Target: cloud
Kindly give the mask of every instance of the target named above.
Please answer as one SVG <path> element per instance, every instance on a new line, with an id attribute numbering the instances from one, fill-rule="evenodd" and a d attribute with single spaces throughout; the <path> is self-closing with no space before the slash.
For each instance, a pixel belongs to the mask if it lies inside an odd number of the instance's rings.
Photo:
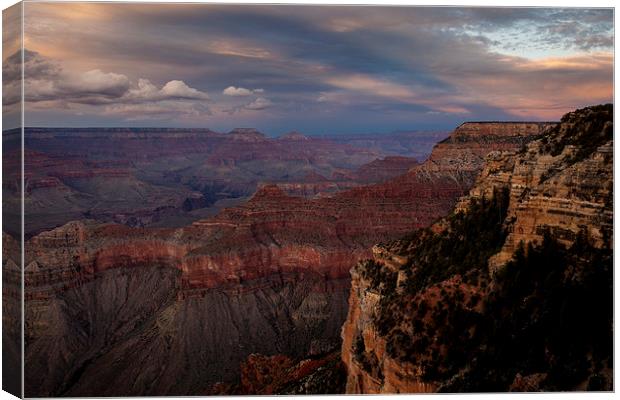
<path id="1" fill-rule="evenodd" d="M 360 93 L 369 96 L 373 96 L 399 102 L 427 107 L 432 110 L 448 113 L 452 113 L 461 114 L 469 112 L 464 106 L 452 104 L 447 98 L 434 98 L 422 87 L 417 87 L 415 91 L 411 86 L 401 84 L 377 77 L 360 74 L 341 76 L 327 78 L 326 82 L 334 87 Z M 324 102 L 335 97 L 323 93 L 318 99 L 319 102 Z"/>
<path id="2" fill-rule="evenodd" d="M 161 119 L 184 116 L 210 115 L 210 109 L 201 102 L 209 100 L 207 93 L 191 87 L 181 80 L 170 80 L 159 88 L 148 79 L 140 78 L 134 85 L 126 75 L 112 72 L 106 72 L 96 69 L 83 72 L 74 72 L 63 69 L 59 64 L 42 56 L 36 52 L 25 50 L 24 87 L 26 102 L 37 104 L 33 109 L 39 110 L 49 108 L 66 110 L 80 106 L 105 106 L 105 114 L 120 116 L 127 120 L 154 119 Z M 22 72 L 15 64 L 21 55 L 17 53 L 4 61 L 3 74 L 10 79 L 4 80 L 3 105 L 17 104 L 20 100 L 21 94 L 20 78 Z"/>
<path id="3" fill-rule="evenodd" d="M 36 52 L 24 49 L 24 72 L 25 78 L 45 78 L 57 76 L 60 71 L 60 67 L 55 63 L 41 56 Z M 22 68 L 21 67 L 21 52 L 18 50 L 4 60 L 2 71 L 4 81 L 9 81 L 21 79 Z"/>
<path id="4" fill-rule="evenodd" d="M 215 54 L 238 57 L 247 58 L 265 59 L 268 58 L 272 55 L 270 51 L 264 48 L 250 44 L 243 40 L 226 38 L 227 39 L 215 40 L 207 44 L 207 49 L 211 52 Z"/>
<path id="5" fill-rule="evenodd" d="M 481 72 L 474 70 L 460 70 L 438 71 L 442 78 L 453 85 L 457 94 L 449 94 L 452 99 L 466 103 L 493 106 L 502 109 L 508 114 L 524 118 L 556 119 L 566 112 L 584 105 L 595 104 L 611 101 L 613 97 L 613 56 L 605 53 L 584 56 L 564 57 L 551 57 L 538 60 L 531 60 L 515 57 L 507 58 L 504 63 L 491 65 L 492 69 Z"/>
<path id="6" fill-rule="evenodd" d="M 25 49 L 23 54 L 24 58 L 23 69 L 25 80 L 25 91 L 29 97 L 39 100 L 46 100 L 50 98 L 55 91 L 52 80 L 56 79 L 60 74 L 61 68 L 55 63 L 42 57 L 37 53 Z M 18 50 L 4 60 L 2 69 L 3 81 L 3 105 L 7 106 L 18 103 L 21 99 L 22 53 Z"/>
<path id="7" fill-rule="evenodd" d="M 242 108 L 244 108 L 248 110 L 263 110 L 268 108 L 272 106 L 272 102 L 270 100 L 263 97 L 258 97 L 258 98 L 247 104 Z"/>
<path id="8" fill-rule="evenodd" d="M 93 111 L 120 104 L 128 105 L 175 101 L 198 105 L 208 101 L 215 117 L 230 124 L 229 112 L 239 112 L 250 123 L 277 119 L 287 129 L 324 125 L 332 129 L 329 121 L 315 116 L 330 114 L 338 127 L 379 125 L 389 117 L 390 129 L 400 122 L 404 128 L 434 121 L 441 128 L 464 118 L 555 118 L 577 106 L 613 100 L 613 9 L 541 8 L 392 7 L 225 5 L 146 5 L 91 3 L 77 6 L 60 3 L 34 3 L 29 6 L 29 17 L 25 22 L 29 48 L 67 62 L 62 73 L 57 62 L 28 58 L 29 71 L 38 71 L 27 84 L 30 99 L 50 108 L 41 120 L 58 111 L 56 121 L 63 121 L 62 101 L 48 100 L 59 93 L 65 73 L 81 83 L 61 96 L 73 106 L 88 105 Z M 83 71 L 124 74 L 130 86 L 121 97 L 122 79 L 104 89 L 107 94 L 91 93 L 97 77 L 80 77 Z M 19 91 L 8 90 L 3 101 L 19 98 Z M 121 109 L 110 115 L 110 124 L 117 124 Z M 239 86 L 217 88 L 217 82 L 234 83 Z M 152 106 L 142 108 L 146 114 L 158 109 Z M 242 112 L 272 107 L 266 112 Z M 268 88 L 269 96 L 254 88 Z M 123 107 L 138 113 L 138 107 Z"/>
<path id="9" fill-rule="evenodd" d="M 260 89 L 255 89 L 253 90 L 240 87 L 230 86 L 225 89 L 221 92 L 225 95 L 238 97 L 249 96 L 253 94 L 254 93 L 264 93 L 264 90 L 259 88 Z"/>
<path id="10" fill-rule="evenodd" d="M 8 56 L 15 53 L 21 48 L 22 30 L 22 7 L 8 7 L 2 11 L 2 36 L 3 40 L 2 47 L 2 59 L 6 60 Z"/>
<path id="11" fill-rule="evenodd" d="M 221 92 L 225 95 L 230 96 L 248 96 L 252 94 L 251 90 L 239 87 L 239 88 L 232 86 L 230 86 L 225 89 Z"/>
<path id="12" fill-rule="evenodd" d="M 402 99 L 406 99 L 415 97 L 415 94 L 408 88 L 401 84 L 394 83 L 387 80 L 382 79 L 367 75 L 359 74 L 353 75 L 330 77 L 326 79 L 327 83 L 335 87 L 384 97 Z"/>
<path id="13" fill-rule="evenodd" d="M 54 81 L 51 82 L 56 91 L 51 95 L 60 99 L 64 97 L 77 100 L 82 97 L 99 96 L 106 98 L 118 98 L 123 96 L 128 90 L 130 86 L 130 82 L 127 76 L 121 74 L 104 72 L 98 69 L 94 69 L 86 72 L 75 74 L 61 73 L 56 76 Z"/>
<path id="14" fill-rule="evenodd" d="M 177 80 L 167 82 L 160 91 L 165 98 L 186 99 L 194 99 L 207 100 L 209 95 L 196 89 L 188 86 L 183 81 Z"/>
<path id="15" fill-rule="evenodd" d="M 153 120 L 160 121 L 170 120 L 172 118 L 182 118 L 209 116 L 213 114 L 206 105 L 198 103 L 189 103 L 177 101 L 166 100 L 152 103 L 120 104 L 107 105 L 104 110 L 105 115 L 122 117 L 124 120 L 131 121 Z"/>
<path id="16" fill-rule="evenodd" d="M 161 99 L 161 91 L 153 84 L 147 79 L 140 78 L 137 83 L 135 87 L 129 89 L 125 96 L 127 100 L 139 102 L 144 100 L 148 100 L 155 101 Z"/>
<path id="17" fill-rule="evenodd" d="M 164 85 L 161 89 L 158 88 L 147 79 L 142 78 L 138 80 L 137 86 L 130 88 L 119 100 L 122 102 L 134 103 L 151 102 L 167 100 L 208 100 L 209 96 L 206 93 L 190 87 L 182 81 L 176 80 L 170 81 Z"/>

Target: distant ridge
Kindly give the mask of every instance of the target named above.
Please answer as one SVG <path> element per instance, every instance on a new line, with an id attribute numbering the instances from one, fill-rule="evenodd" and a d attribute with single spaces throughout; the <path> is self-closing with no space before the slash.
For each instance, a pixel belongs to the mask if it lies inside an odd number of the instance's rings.
<path id="1" fill-rule="evenodd" d="M 460 124 L 459 126 L 461 126 L 465 124 L 495 124 L 499 123 L 506 124 L 557 124 L 561 121 L 514 121 L 506 120 L 508 121 L 502 120 L 486 120 L 484 121 L 466 121 Z"/>
<path id="2" fill-rule="evenodd" d="M 123 132 L 127 131 L 134 132 L 142 132 L 147 131 L 164 132 L 168 131 L 173 132 L 200 132 L 204 131 L 215 132 L 209 128 L 180 128 L 172 127 L 174 128 L 160 127 L 65 127 L 25 127 L 25 131 L 48 131 L 52 132 L 63 131 L 77 132 L 92 131 L 100 131 Z M 12 128 L 11 130 L 18 130 L 21 128 Z"/>

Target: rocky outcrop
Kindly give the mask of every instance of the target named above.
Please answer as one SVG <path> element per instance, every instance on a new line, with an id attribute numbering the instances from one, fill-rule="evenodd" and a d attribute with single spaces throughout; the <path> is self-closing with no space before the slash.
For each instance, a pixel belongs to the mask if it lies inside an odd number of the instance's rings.
<path id="1" fill-rule="evenodd" d="M 564 245 L 572 244 L 582 229 L 587 227 L 590 238 L 598 248 L 609 241 L 612 234 L 613 213 L 609 206 L 613 193 L 613 173 L 610 166 L 613 162 L 613 143 L 610 139 L 613 125 L 607 115 L 613 111 L 596 108 L 587 108 L 566 115 L 560 124 L 539 140 L 529 143 L 518 152 L 511 151 L 495 152 L 488 156 L 486 164 L 469 196 L 456 205 L 457 210 L 466 210 L 472 200 L 491 196 L 493 192 L 499 189 L 509 190 L 511 200 L 506 217 L 512 222 L 508 227 L 508 236 L 502 250 L 490 260 L 490 266 L 494 269 L 508 262 L 519 244 L 541 243 L 545 232 L 549 232 Z"/>
<path id="2" fill-rule="evenodd" d="M 342 330 L 342 359 L 347 367 L 347 376 L 346 393 L 353 394 L 410 393 L 423 393 L 434 392 L 437 387 L 433 382 L 426 382 L 421 378 L 419 369 L 414 365 L 402 363 L 390 357 L 387 352 L 388 341 L 380 334 L 374 323 L 376 316 L 376 310 L 380 307 L 381 295 L 372 285 L 370 281 L 366 279 L 355 269 L 351 271 L 352 279 L 348 315 Z M 385 261 L 388 266 L 393 260 L 376 257 L 379 262 Z"/>
<path id="3" fill-rule="evenodd" d="M 485 157 L 492 151 L 508 151 L 518 149 L 536 136 L 553 126 L 555 123 L 533 122 L 465 122 L 455 129 L 452 135 L 442 141 L 434 148 L 427 164 L 428 169 L 453 169 L 463 171 L 479 171 L 484 164 Z"/>
<path id="4" fill-rule="evenodd" d="M 344 392 L 344 385 L 346 378 L 346 372 L 339 358 L 339 352 L 333 352 L 326 355 L 306 359 L 296 362 L 288 357 L 282 355 L 266 356 L 258 354 L 252 354 L 241 366 L 241 380 L 240 387 L 233 390 L 232 393 L 252 394 L 257 395 L 292 394 L 316 394 L 333 393 L 338 394 Z"/>
<path id="5" fill-rule="evenodd" d="M 451 215 L 405 238 L 374 248 L 373 258 L 359 263 L 351 272 L 352 280 L 348 317 L 343 327 L 342 358 L 348 369 L 347 393 L 393 393 L 443 391 L 455 392 L 470 391 L 611 390 L 612 384 L 612 300 L 613 150 L 613 107 L 606 105 L 578 110 L 563 117 L 560 124 L 548 128 L 538 139 L 509 150 L 500 145 L 487 156 L 485 167 L 468 195 L 461 199 Z M 464 124 L 445 143 L 465 143 L 496 124 Z M 478 157 L 458 160 L 464 169 L 477 164 Z M 513 126 L 511 132 L 523 132 Z M 564 338 L 569 330 L 572 338 Z M 511 139 L 502 143 L 516 143 Z"/>
<path id="6" fill-rule="evenodd" d="M 267 140 L 264 134 L 253 128 L 236 128 L 229 132 L 228 135 L 230 137 L 234 140 L 237 141 L 251 142 L 255 143 L 260 142 L 266 142 Z"/>

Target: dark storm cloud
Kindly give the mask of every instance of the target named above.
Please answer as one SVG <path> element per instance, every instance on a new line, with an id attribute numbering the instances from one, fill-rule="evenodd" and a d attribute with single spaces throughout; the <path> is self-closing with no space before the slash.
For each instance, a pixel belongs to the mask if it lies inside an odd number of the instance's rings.
<path id="1" fill-rule="evenodd" d="M 474 118 L 502 115 L 533 118 L 555 118 L 577 105 L 611 100 L 613 23 L 611 10 L 595 9 L 524 8 L 437 8 L 429 7 L 257 6 L 165 4 L 58 4 L 29 3 L 26 8 L 27 44 L 74 78 L 40 82 L 30 100 L 49 101 L 38 108 L 67 102 L 95 107 L 77 110 L 82 115 L 95 112 L 96 105 L 104 106 L 111 118 L 151 118 L 168 105 L 163 101 L 193 101 L 184 124 L 226 124 L 231 112 L 253 125 L 268 124 L 295 128 L 298 121 L 315 130 L 321 120 L 340 112 L 342 127 L 351 119 L 362 119 L 374 124 L 385 120 L 385 114 L 398 121 L 444 121 L 449 114 L 453 119 Z M 308 112 L 316 113 L 315 124 L 303 123 Z M 237 89 L 237 96 L 224 92 L 231 87 Z M 135 104 L 158 103 L 146 108 Z M 64 118 L 68 112 L 59 109 Z"/>

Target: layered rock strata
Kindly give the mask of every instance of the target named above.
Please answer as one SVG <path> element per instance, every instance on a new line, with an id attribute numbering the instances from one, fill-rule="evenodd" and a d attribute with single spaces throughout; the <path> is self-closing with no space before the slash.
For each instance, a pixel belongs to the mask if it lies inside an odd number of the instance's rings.
<path id="1" fill-rule="evenodd" d="M 360 262 L 351 272 L 352 282 L 348 316 L 342 331 L 342 359 L 348 368 L 347 393 L 401 393 L 447 391 L 467 391 L 610 390 L 613 382 L 611 359 L 611 264 L 613 224 L 613 106 L 605 105 L 578 110 L 563 117 L 561 123 L 517 150 L 497 147 L 497 151 L 489 154 L 482 172 L 468 195 L 461 199 L 451 215 L 405 238 L 374 248 L 372 259 Z M 460 126 L 460 132 L 483 131 L 492 125 Z M 573 338 L 566 344 L 562 338 L 568 325 L 573 327 Z M 580 302 L 592 308 L 587 310 L 574 301 L 580 292 Z M 463 142 L 456 134 L 446 141 Z"/>
<path id="2" fill-rule="evenodd" d="M 235 201 L 245 201 L 264 183 L 277 183 L 291 195 L 311 197 L 328 195 L 362 185 L 386 180 L 407 171 L 381 168 L 373 174 L 359 176 L 355 171 L 374 160 L 391 155 L 427 157 L 431 149 L 430 143 L 445 137 L 445 133 L 416 133 L 398 134 L 396 143 L 393 135 L 367 135 L 369 142 L 343 138 L 307 136 L 294 132 L 279 138 L 270 138 L 253 128 L 237 128 L 228 133 L 218 133 L 208 129 L 106 128 L 26 128 L 24 135 L 26 208 L 33 217 L 26 220 L 25 232 L 28 237 L 78 219 L 87 218 L 133 226 L 181 227 L 215 214 Z M 20 129 L 4 132 L 6 175 L 3 181 L 5 203 L 14 206 L 21 206 L 19 183 L 21 166 Z M 192 201 L 200 195 L 200 202 Z"/>
<path id="3" fill-rule="evenodd" d="M 369 256 L 371 244 L 426 226 L 449 211 L 469 188 L 482 167 L 484 154 L 499 148 L 517 149 L 545 129 L 543 123 L 512 134 L 509 129 L 485 139 L 486 132 L 473 138 L 445 141 L 436 146 L 432 159 L 385 183 L 360 187 L 325 198 L 310 199 L 289 196 L 276 185 L 265 185 L 246 203 L 179 229 L 134 228 L 91 221 L 73 222 L 35 236 L 26 243 L 26 365 L 27 396 L 180 395 L 212 393 L 215 383 L 239 380 L 239 364 L 253 353 L 301 358 L 318 348 L 329 349 L 339 343 L 340 329 L 348 308 L 349 269 L 356 261 Z M 251 142 L 263 140 L 254 132 L 240 131 L 231 133 Z M 444 157 L 460 157 L 464 162 Z"/>

